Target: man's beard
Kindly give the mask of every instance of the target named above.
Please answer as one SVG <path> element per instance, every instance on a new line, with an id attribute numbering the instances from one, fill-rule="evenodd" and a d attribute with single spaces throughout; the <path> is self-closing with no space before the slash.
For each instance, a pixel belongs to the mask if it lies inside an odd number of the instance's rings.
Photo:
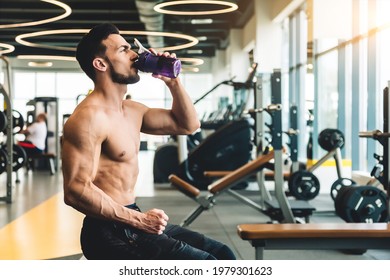
<path id="1" fill-rule="evenodd" d="M 108 63 L 110 67 L 110 72 L 111 78 L 114 83 L 123 84 L 132 84 L 137 83 L 140 79 L 139 75 L 138 74 L 125 76 L 126 75 L 119 74 L 114 68 L 110 60 L 107 58 Z"/>

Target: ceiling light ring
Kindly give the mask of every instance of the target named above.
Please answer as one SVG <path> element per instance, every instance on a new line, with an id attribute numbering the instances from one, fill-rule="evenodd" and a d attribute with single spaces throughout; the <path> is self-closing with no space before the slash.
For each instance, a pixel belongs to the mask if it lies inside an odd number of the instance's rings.
<path id="1" fill-rule="evenodd" d="M 198 44 L 199 40 L 193 36 L 184 34 L 167 32 L 153 31 L 125 31 L 127 30 L 119 32 L 122 34 L 131 35 L 156 36 L 158 36 L 167 37 L 186 40 L 189 42 L 184 44 L 179 45 L 162 47 L 160 48 L 155 48 L 156 51 L 172 51 L 184 49 L 189 48 Z"/>
<path id="2" fill-rule="evenodd" d="M 199 58 L 178 58 L 181 60 L 182 64 L 186 64 L 187 63 L 192 66 L 196 66 L 204 64 L 204 60 Z"/>
<path id="3" fill-rule="evenodd" d="M 44 68 L 51 67 L 53 66 L 53 62 L 49 61 L 31 61 L 26 64 L 30 67 Z"/>
<path id="4" fill-rule="evenodd" d="M 68 61 L 75 62 L 77 61 L 75 57 L 67 56 L 62 56 L 44 55 L 19 55 L 15 58 L 19 59 L 28 60 L 49 60 Z"/>
<path id="5" fill-rule="evenodd" d="M 155 5 L 153 9 L 157 12 L 165 14 L 176 15 L 209 15 L 227 13 L 232 12 L 238 9 L 238 5 L 227 1 L 215 0 L 183 0 L 181 1 L 171 1 L 160 3 Z M 200 11 L 178 11 L 166 9 L 164 8 L 166 7 L 182 5 L 187 5 L 190 4 L 206 4 L 211 5 L 209 4 L 224 6 L 228 8 L 223 8 L 218 10 Z"/>
<path id="6" fill-rule="evenodd" d="M 67 17 L 72 13 L 72 9 L 66 4 L 56 0 L 40 0 L 40 1 L 49 3 L 60 7 L 64 9 L 64 13 L 60 15 L 50 18 L 36 21 L 20 23 L 10 24 L 2 24 L 0 25 L 0 29 L 5 28 L 14 28 L 19 27 L 34 26 L 52 22 L 60 20 Z"/>
<path id="7" fill-rule="evenodd" d="M 4 43 L 0 43 L 0 48 L 5 48 L 5 50 L 0 50 L 0 56 L 4 54 L 10 53 L 14 51 L 15 49 L 16 48 L 12 45 Z"/>
<path id="8" fill-rule="evenodd" d="M 199 68 L 197 67 L 184 67 L 186 66 L 182 67 L 182 72 L 188 72 L 186 73 L 190 72 L 194 72 L 197 73 L 199 72 Z"/>
<path id="9" fill-rule="evenodd" d="M 17 59 L 30 60 L 51 60 L 70 61 L 76 61 L 75 57 L 68 56 L 64 56 L 44 55 L 19 55 L 18 54 Z M 199 58 L 183 58 L 179 57 L 179 58 L 183 63 L 184 64 L 188 63 L 191 66 L 198 66 L 204 64 L 204 60 Z M 2 46 L 1 42 L 0 44 L 0 48 Z"/>
<path id="10" fill-rule="evenodd" d="M 57 50 L 68 51 L 74 51 L 77 49 L 74 47 L 68 47 L 54 46 L 34 43 L 24 40 L 28 38 L 43 36 L 48 35 L 67 34 L 71 34 L 80 33 L 85 34 L 89 32 L 89 29 L 64 29 L 62 30 L 49 30 L 27 33 L 16 36 L 15 41 L 23 45 L 31 47 L 51 49 Z M 186 40 L 190 42 L 179 45 L 170 46 L 159 48 L 155 48 L 156 51 L 171 51 L 189 48 L 197 44 L 198 44 L 199 40 L 193 36 L 182 34 L 166 32 L 150 31 L 135 31 L 125 30 L 120 32 L 121 34 L 132 35 L 155 36 L 159 36 L 176 38 Z"/>

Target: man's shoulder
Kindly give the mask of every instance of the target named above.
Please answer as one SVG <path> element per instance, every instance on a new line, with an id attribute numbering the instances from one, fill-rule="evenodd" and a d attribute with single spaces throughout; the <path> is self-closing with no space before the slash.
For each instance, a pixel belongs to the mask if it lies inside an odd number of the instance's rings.
<path id="1" fill-rule="evenodd" d="M 149 107 L 142 103 L 132 100 L 124 100 L 123 104 L 125 105 L 124 107 L 128 110 L 134 112 L 132 113 L 136 112 L 140 114 L 145 114 L 145 113 L 149 108 Z"/>
<path id="2" fill-rule="evenodd" d="M 71 116 L 73 116 L 78 119 L 82 118 L 85 119 L 94 119 L 105 114 L 105 109 L 103 105 L 101 104 L 97 104 L 94 102 L 90 102 L 84 101 L 84 102 L 78 105 L 75 109 Z"/>
<path id="3" fill-rule="evenodd" d="M 68 119 L 65 123 L 63 129 L 63 140 L 68 141 L 79 144 L 92 138 L 100 139 L 104 139 L 107 137 L 109 129 L 109 125 L 106 118 L 100 116 L 98 111 L 93 112 L 89 109 L 84 109 L 79 111 L 75 111 Z"/>
<path id="4" fill-rule="evenodd" d="M 85 126 L 94 127 L 95 129 L 103 127 L 106 119 L 106 114 L 104 110 L 100 106 L 84 104 L 84 105 L 76 107 L 76 108 L 66 122 L 64 127 L 71 127 L 72 130 L 77 128 L 84 129 Z"/>

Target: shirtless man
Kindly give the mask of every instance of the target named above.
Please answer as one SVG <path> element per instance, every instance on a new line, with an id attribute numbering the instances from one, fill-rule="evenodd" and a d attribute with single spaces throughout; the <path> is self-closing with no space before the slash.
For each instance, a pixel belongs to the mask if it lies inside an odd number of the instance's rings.
<path id="1" fill-rule="evenodd" d="M 102 24 L 93 28 L 78 44 L 76 56 L 81 68 L 94 82 L 94 90 L 77 107 L 65 124 L 62 142 L 62 165 L 64 181 L 64 200 L 66 204 L 85 214 L 81 236 L 81 246 L 86 259 L 235 259 L 234 255 L 228 247 L 199 233 L 168 223 L 168 216 L 160 209 L 153 209 L 143 212 L 136 206 L 134 189 L 138 174 L 138 154 L 140 142 L 140 132 L 159 135 L 166 134 L 190 134 L 200 126 L 195 109 L 179 78 L 172 79 L 157 75 L 152 76 L 163 81 L 173 95 L 172 109 L 150 108 L 132 100 L 124 100 L 128 84 L 135 83 L 140 79 L 137 69 L 133 67 L 138 55 L 134 52 L 115 26 L 108 24 Z M 151 49 L 154 54 L 175 57 L 173 53 L 158 53 Z"/>

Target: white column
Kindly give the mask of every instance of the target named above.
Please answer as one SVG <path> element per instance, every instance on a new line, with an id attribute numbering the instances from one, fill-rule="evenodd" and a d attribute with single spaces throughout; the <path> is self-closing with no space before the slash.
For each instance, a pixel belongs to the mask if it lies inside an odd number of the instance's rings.
<path id="1" fill-rule="evenodd" d="M 272 72 L 274 69 L 281 68 L 281 61 L 282 53 L 281 49 L 282 41 L 282 31 L 280 25 L 277 23 L 272 22 L 271 14 L 272 8 L 272 1 L 266 0 L 254 0 L 255 8 L 256 31 L 255 36 L 255 48 L 254 52 L 255 62 L 260 63 L 258 68 L 260 72 Z"/>
<path id="2" fill-rule="evenodd" d="M 230 64 L 228 66 L 231 77 L 235 77 L 234 81 L 241 82 L 245 82 L 247 78 L 248 74 L 248 70 L 250 66 L 249 56 L 248 51 L 244 50 L 242 34 L 243 34 L 242 30 L 238 29 L 232 29 L 230 32 L 230 44 L 227 50 L 227 57 L 228 55 L 227 61 L 230 61 Z"/>

